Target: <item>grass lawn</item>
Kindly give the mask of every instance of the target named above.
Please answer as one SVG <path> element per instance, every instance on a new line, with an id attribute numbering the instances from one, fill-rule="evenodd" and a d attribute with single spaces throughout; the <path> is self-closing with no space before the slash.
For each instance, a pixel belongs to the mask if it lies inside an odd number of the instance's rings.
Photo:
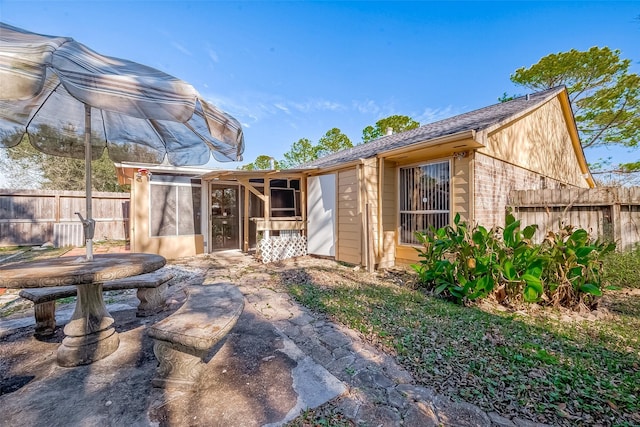
<path id="1" fill-rule="evenodd" d="M 630 296 L 620 291 L 608 292 L 604 297 L 608 308 L 595 316 L 577 316 L 565 311 L 545 309 L 518 311 L 508 311 L 490 303 L 474 307 L 463 307 L 435 298 L 404 284 L 345 268 L 334 270 L 317 267 L 282 274 L 282 282 L 298 301 L 361 333 L 367 339 L 395 356 L 400 363 L 411 372 L 419 383 L 434 388 L 437 392 L 473 403 L 488 411 L 556 425 L 606 425 L 625 426 L 640 425 L 640 292 Z M 635 278 L 638 267 L 626 271 Z"/>
<path id="2" fill-rule="evenodd" d="M 61 256 L 74 248 L 70 246 L 58 248 L 51 247 L 29 246 L 7 246 L 3 247 L 0 247 L 0 266 L 5 263 L 24 262 L 55 257 Z M 127 242 L 123 240 L 106 240 L 104 241 L 94 241 L 94 249 L 97 250 L 101 248 L 105 248 L 125 246 Z"/>
<path id="3" fill-rule="evenodd" d="M 58 248 L 49 247 L 45 248 L 25 246 L 12 246 L 8 247 L 0 247 L 0 267 L 6 262 L 16 263 L 14 262 L 23 262 L 60 256 L 69 251 L 70 247 Z"/>
<path id="4" fill-rule="evenodd" d="M 625 253 L 611 253 L 606 255 L 603 261 L 604 281 L 610 286 L 640 289 L 640 274 L 638 274 L 640 267 L 640 244 L 634 250 L 623 252 Z"/>

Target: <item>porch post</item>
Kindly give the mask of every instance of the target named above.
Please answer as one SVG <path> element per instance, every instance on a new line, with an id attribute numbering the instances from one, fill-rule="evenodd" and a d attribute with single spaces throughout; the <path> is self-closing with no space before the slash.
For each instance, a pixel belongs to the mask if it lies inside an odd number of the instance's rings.
<path id="1" fill-rule="evenodd" d="M 264 210 L 265 228 L 263 238 L 267 239 L 270 238 L 271 225 L 270 224 L 270 178 L 267 176 L 265 176 L 264 183 L 265 200 L 264 201 Z"/>
<path id="2" fill-rule="evenodd" d="M 249 191 L 247 187 L 243 185 L 244 191 L 244 201 L 243 232 L 243 251 L 248 253 L 249 249 Z"/>
<path id="3" fill-rule="evenodd" d="M 308 238 L 307 229 L 307 178 L 304 174 L 300 179 L 300 188 L 301 198 L 300 196 L 301 204 L 301 209 L 302 231 L 303 235 Z"/>

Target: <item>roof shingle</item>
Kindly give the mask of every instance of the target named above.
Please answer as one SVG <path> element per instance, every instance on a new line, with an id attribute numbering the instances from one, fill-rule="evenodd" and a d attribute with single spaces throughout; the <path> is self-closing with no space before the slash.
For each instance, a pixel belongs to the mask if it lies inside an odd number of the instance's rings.
<path id="1" fill-rule="evenodd" d="M 496 104 L 442 120 L 421 126 L 415 129 L 400 133 L 384 136 L 365 144 L 361 144 L 329 155 L 300 166 L 304 168 L 330 167 L 359 159 L 374 157 L 379 153 L 415 144 L 426 142 L 433 139 L 471 130 L 480 131 L 501 123 L 549 100 L 565 90 L 563 85 L 561 86 L 532 94 L 516 98 L 506 102 Z"/>

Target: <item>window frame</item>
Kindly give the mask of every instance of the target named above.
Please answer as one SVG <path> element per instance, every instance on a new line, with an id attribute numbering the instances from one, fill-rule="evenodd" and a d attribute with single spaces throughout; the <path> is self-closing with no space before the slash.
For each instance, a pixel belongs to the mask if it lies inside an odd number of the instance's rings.
<path id="1" fill-rule="evenodd" d="M 450 157 L 445 159 L 437 159 L 419 162 L 398 166 L 396 172 L 398 186 L 397 187 L 398 193 L 396 210 L 397 214 L 397 237 L 396 241 L 398 246 L 414 247 L 418 247 L 421 245 L 416 242 L 403 242 L 403 227 L 401 218 L 402 214 L 416 214 L 420 215 L 439 214 L 447 214 L 446 224 L 450 226 L 452 217 L 453 205 L 453 163 Z M 404 190 L 401 171 L 404 169 L 423 168 L 422 167 L 438 164 L 447 164 L 448 170 L 448 204 L 447 209 L 419 210 L 414 211 L 410 210 L 402 210 L 402 202 L 401 198 Z"/>
<path id="2" fill-rule="evenodd" d="M 149 180 L 148 205 L 149 228 L 148 233 L 150 238 L 165 238 L 184 237 L 202 235 L 202 208 L 203 204 L 202 200 L 203 192 L 202 180 L 191 176 L 175 175 L 153 174 Z M 152 198 L 153 193 L 152 186 L 159 186 L 175 188 L 175 234 L 154 234 L 153 213 L 154 206 Z M 194 214 L 193 225 L 194 232 L 188 234 L 180 233 L 180 219 L 181 215 L 180 202 L 180 188 L 187 188 L 192 192 L 194 187 L 199 189 L 199 199 L 198 204 L 200 211 L 196 212 L 194 204 L 192 202 L 193 216 Z M 166 209 L 165 205 L 162 209 Z"/>
<path id="3" fill-rule="evenodd" d="M 271 217 L 276 218 L 289 218 L 296 217 L 297 212 L 299 208 L 296 202 L 296 191 L 294 188 L 273 187 L 269 188 L 271 193 L 270 202 Z M 282 194 L 291 193 L 291 206 L 286 206 L 274 207 L 272 202 L 278 198 L 273 193 L 281 192 Z"/>
<path id="4" fill-rule="evenodd" d="M 301 209 L 301 192 L 300 187 L 302 184 L 302 178 L 266 178 L 269 180 L 270 196 L 273 199 L 273 191 L 288 190 L 292 191 L 294 195 L 293 205 L 286 207 L 278 207 L 274 208 L 270 202 L 270 217 L 280 219 L 301 218 L 302 214 Z M 253 186 L 264 194 L 265 183 L 263 178 L 250 179 Z M 272 185 L 274 181 L 276 181 L 276 186 Z M 281 214 L 285 212 L 285 216 Z"/>

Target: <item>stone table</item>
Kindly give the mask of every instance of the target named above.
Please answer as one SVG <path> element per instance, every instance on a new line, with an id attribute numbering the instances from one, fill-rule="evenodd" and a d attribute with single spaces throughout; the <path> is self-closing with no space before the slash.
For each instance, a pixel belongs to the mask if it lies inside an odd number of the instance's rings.
<path id="1" fill-rule="evenodd" d="M 64 329 L 65 337 L 57 353 L 57 360 L 60 366 L 70 367 L 88 364 L 106 357 L 118 348 L 119 338 L 113 325 L 114 319 L 107 311 L 102 294 L 102 282 L 153 272 L 164 266 L 166 262 L 165 258 L 159 255 L 140 253 L 128 254 L 95 254 L 92 261 L 82 257 L 62 257 L 15 264 L 0 267 L 0 287 L 9 288 L 37 288 L 76 285 L 78 289 L 77 300 L 73 316 Z"/>

